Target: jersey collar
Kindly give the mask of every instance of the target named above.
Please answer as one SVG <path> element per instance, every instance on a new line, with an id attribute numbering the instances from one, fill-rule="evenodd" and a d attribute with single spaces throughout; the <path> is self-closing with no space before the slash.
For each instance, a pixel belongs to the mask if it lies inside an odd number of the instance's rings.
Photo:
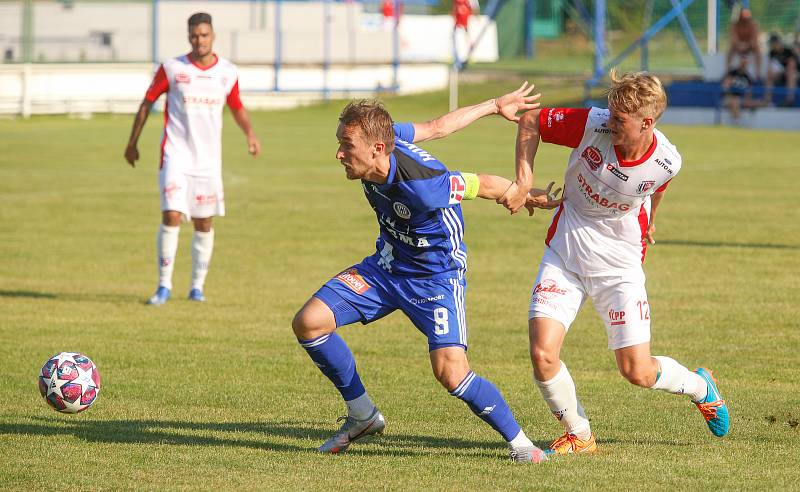
<path id="1" fill-rule="evenodd" d="M 214 59 L 213 63 L 210 65 L 205 67 L 198 64 L 193 60 L 191 56 L 191 51 L 190 53 L 186 55 L 191 64 L 195 66 L 197 68 L 203 71 L 209 70 L 217 64 L 219 60 L 219 57 L 214 53 L 213 52 Z"/>
<path id="2" fill-rule="evenodd" d="M 390 155 L 390 167 L 387 179 L 386 184 L 391 184 L 394 180 L 396 175 L 397 167 L 397 161 L 393 151 Z"/>
<path id="3" fill-rule="evenodd" d="M 643 156 L 638 159 L 634 161 L 624 161 L 620 158 L 618 150 L 616 145 L 614 145 L 614 150 L 620 167 L 634 167 L 644 162 L 650 158 L 653 154 L 657 146 L 657 137 L 654 131 L 652 142 L 650 146 Z"/>

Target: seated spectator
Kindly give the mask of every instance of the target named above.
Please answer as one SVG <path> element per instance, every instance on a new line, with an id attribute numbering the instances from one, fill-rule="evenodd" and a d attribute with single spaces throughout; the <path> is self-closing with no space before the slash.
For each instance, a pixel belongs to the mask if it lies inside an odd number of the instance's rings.
<path id="1" fill-rule="evenodd" d="M 753 81 L 747 70 L 746 62 L 746 58 L 739 58 L 739 65 L 728 72 L 722 81 L 721 85 L 724 97 L 723 102 L 724 106 L 730 111 L 731 117 L 734 123 L 738 124 L 740 120 L 742 108 L 748 108 L 752 109 L 756 106 L 753 103 L 751 96 Z"/>
<path id="2" fill-rule="evenodd" d="M 762 54 L 759 39 L 760 30 L 749 9 L 742 9 L 739 14 L 738 20 L 731 25 L 730 32 L 731 37 L 730 44 L 726 59 L 726 69 L 731 70 L 742 66 L 746 69 L 749 65 L 750 56 L 754 58 L 755 79 L 759 80 L 762 73 Z"/>
<path id="3" fill-rule="evenodd" d="M 798 57 L 796 53 L 784 43 L 780 35 L 776 33 L 772 33 L 769 38 L 769 58 L 765 98 L 765 102 L 769 103 L 772 98 L 772 91 L 774 86 L 786 87 L 786 96 L 781 105 L 790 106 L 794 105 L 798 73 Z"/>

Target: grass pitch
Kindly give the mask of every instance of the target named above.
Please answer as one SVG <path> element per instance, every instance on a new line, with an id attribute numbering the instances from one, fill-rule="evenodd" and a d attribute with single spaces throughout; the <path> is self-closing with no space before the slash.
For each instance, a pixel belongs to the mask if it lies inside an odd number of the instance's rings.
<path id="1" fill-rule="evenodd" d="M 800 270 L 800 214 L 796 195 L 798 134 L 723 128 L 662 128 L 684 156 L 684 166 L 660 208 L 656 246 L 650 249 L 646 266 L 653 317 L 653 352 L 672 356 L 691 368 L 702 364 L 715 370 L 733 416 L 730 436 L 714 439 L 688 399 L 632 387 L 618 376 L 601 322 L 587 305 L 568 336 L 564 354 L 598 438 L 601 453 L 532 466 L 513 466 L 499 437 L 442 389 L 430 374 L 425 340 L 400 313 L 367 327 L 355 325 L 340 331 L 355 354 L 365 384 L 387 418 L 387 436 L 356 444 L 346 456 L 320 456 L 313 450 L 334 431 L 344 408 L 337 394 L 294 340 L 289 323 L 295 311 L 326 279 L 372 252 L 377 226 L 358 184 L 347 181 L 334 155 L 336 119 L 341 103 L 252 115 L 266 153 L 256 161 L 246 156 L 244 139 L 229 118 L 223 135 L 228 216 L 216 222 L 217 241 L 203 306 L 188 302 L 190 227 L 182 228 L 172 301 L 160 309 L 142 304 L 156 286 L 154 239 L 159 218 L 156 165 L 160 118 L 152 117 L 139 144 L 143 159 L 134 171 L 121 159 L 132 118 L 104 116 L 85 121 L 59 117 L 0 122 L 0 324 L 4 401 L 0 409 L 0 489 L 75 488 L 99 489 L 546 489 L 797 489 L 800 400 L 798 277 Z M 529 436 L 542 446 L 561 432 L 531 381 L 526 328 L 528 299 L 550 213 L 512 217 L 492 202 L 474 202 L 464 205 L 470 254 L 468 308 L 472 368 L 498 385 Z M 88 354 L 99 365 L 104 387 L 94 407 L 80 415 L 60 415 L 47 408 L 36 388 L 36 371 L 52 353 L 75 350 Z M 512 175 L 515 127 L 495 116 L 446 139 L 424 146 L 454 169 Z M 445 94 L 388 100 L 396 120 L 424 120 L 445 112 Z M 537 183 L 561 178 L 568 150 L 543 144 L 536 169 Z M 495 95 L 496 85 L 463 89 L 464 104 Z M 547 102 L 575 96 L 579 89 L 546 91 Z"/>

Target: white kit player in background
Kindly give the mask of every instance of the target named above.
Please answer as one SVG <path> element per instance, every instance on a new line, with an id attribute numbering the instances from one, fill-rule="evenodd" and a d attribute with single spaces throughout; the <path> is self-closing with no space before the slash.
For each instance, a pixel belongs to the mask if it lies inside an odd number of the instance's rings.
<path id="1" fill-rule="evenodd" d="M 713 434 L 722 438 L 729 430 L 728 410 L 709 371 L 701 368 L 693 372 L 669 357 L 650 355 L 650 310 L 642 265 L 648 241 L 654 245 L 656 211 L 668 184 L 681 168 L 682 160 L 676 149 L 654 125 L 666 108 L 666 95 L 659 78 L 645 73 L 631 73 L 618 77 L 612 70 L 607 109 L 544 108 L 526 113 L 519 122 L 517 140 L 517 181 L 500 201 L 514 213 L 521 207 L 533 180 L 533 164 L 540 140 L 573 148 L 565 174 L 563 201 L 553 219 L 546 236 L 546 247 L 532 293 L 529 314 L 530 351 L 535 381 L 550 409 L 565 429 L 566 433 L 551 444 L 548 454 L 564 454 L 596 451 L 597 445 L 586 415 L 577 398 L 575 384 L 560 356 L 563 341 L 583 302 L 590 297 L 597 312 L 605 322 L 609 348 L 614 350 L 619 371 L 630 383 L 643 387 L 690 396 L 701 412 Z"/>
<path id="2" fill-rule="evenodd" d="M 139 158 L 137 142 L 153 104 L 161 94 L 166 93 L 165 122 L 161 144 L 159 182 L 161 197 L 162 223 L 157 234 L 157 248 L 159 279 L 157 291 L 147 302 L 152 305 L 162 305 L 169 299 L 172 288 L 172 275 L 177 248 L 181 219 L 190 217 L 195 225 L 192 246 L 192 282 L 188 299 L 195 301 L 205 301 L 203 290 L 214 244 L 212 216 L 225 216 L 224 197 L 221 169 L 221 138 L 223 106 L 227 104 L 236 123 L 246 135 L 248 152 L 255 157 L 260 153 L 261 145 L 253 131 L 248 114 L 240 100 L 237 69 L 232 63 L 217 56 L 211 47 L 215 38 L 211 16 L 205 13 L 195 13 L 188 20 L 188 36 L 192 49 L 191 53 L 167 60 L 160 66 L 135 118 L 129 141 L 125 151 L 125 158 L 132 167 Z"/>

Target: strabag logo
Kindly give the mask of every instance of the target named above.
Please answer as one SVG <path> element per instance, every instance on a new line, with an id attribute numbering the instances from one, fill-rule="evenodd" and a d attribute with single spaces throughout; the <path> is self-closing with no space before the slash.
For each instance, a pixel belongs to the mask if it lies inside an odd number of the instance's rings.
<path id="1" fill-rule="evenodd" d="M 626 212 L 630 210 L 630 204 L 624 203 L 619 203 L 615 201 L 611 201 L 607 198 L 602 196 L 593 189 L 580 172 L 577 177 L 580 188 L 586 199 L 594 202 L 596 206 L 611 209 L 616 209 L 623 212 Z"/>
<path id="2" fill-rule="evenodd" d="M 352 268 L 353 269 L 346 270 L 337 275 L 335 279 L 340 281 L 349 287 L 350 289 L 359 294 L 364 294 L 370 287 L 356 269 Z"/>
<path id="3" fill-rule="evenodd" d="M 535 286 L 533 293 L 533 298 L 540 297 L 546 299 L 551 299 L 558 296 L 566 294 L 566 289 L 561 289 L 553 279 L 546 279 Z"/>
<path id="4" fill-rule="evenodd" d="M 456 175 L 450 176 L 450 187 L 449 204 L 452 205 L 461 203 L 465 194 L 466 188 L 464 177 Z"/>
<path id="5" fill-rule="evenodd" d="M 642 181 L 637 188 L 637 193 L 644 193 L 650 190 L 655 185 L 655 181 L 651 180 L 646 180 L 648 181 Z"/>
<path id="6" fill-rule="evenodd" d="M 598 147 L 590 146 L 585 148 L 581 155 L 581 156 L 588 164 L 592 171 L 597 171 L 602 163 L 603 158 L 601 153 Z"/>

